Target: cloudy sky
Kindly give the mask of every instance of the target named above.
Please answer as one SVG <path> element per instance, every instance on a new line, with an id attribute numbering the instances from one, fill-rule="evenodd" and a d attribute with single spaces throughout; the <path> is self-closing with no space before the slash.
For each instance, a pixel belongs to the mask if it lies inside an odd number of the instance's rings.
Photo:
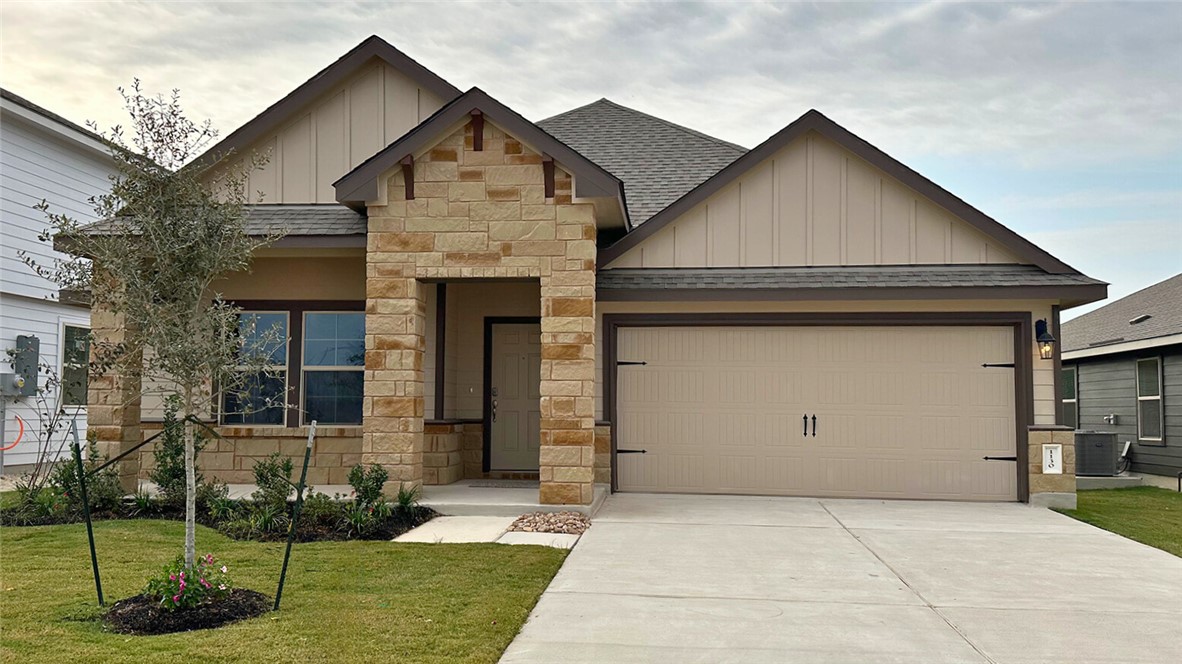
<path id="1" fill-rule="evenodd" d="M 1112 283 L 1110 294 L 1116 298 L 1182 271 L 1182 4 L 739 4 L 497 4 L 331 3 L 23 3 L 9 0 L 0 5 L 0 74 L 3 86 L 75 121 L 95 120 L 104 128 L 123 120 L 116 87 L 138 76 L 149 91 L 180 88 L 191 116 L 210 119 L 226 135 L 371 34 L 378 34 L 461 89 L 477 85 L 534 120 L 605 97 L 751 148 L 810 108 L 816 108 L 1084 272 Z"/>

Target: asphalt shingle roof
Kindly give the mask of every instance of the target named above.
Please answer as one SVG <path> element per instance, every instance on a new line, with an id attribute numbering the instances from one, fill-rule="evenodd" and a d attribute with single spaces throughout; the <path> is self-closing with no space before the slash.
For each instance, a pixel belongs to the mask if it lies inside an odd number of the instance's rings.
<path id="1" fill-rule="evenodd" d="M 896 288 L 1074 286 L 1096 285 L 1104 283 L 1079 274 L 1051 274 L 1036 266 L 1012 265 L 933 265 L 926 266 L 788 267 L 754 268 L 616 268 L 600 271 L 597 276 L 597 290 L 659 289 L 664 290 L 704 290 L 846 288 Z"/>
<path id="2" fill-rule="evenodd" d="M 1062 324 L 1061 331 L 1063 350 L 1070 351 L 1142 340 L 1182 333 L 1182 273 L 1127 296 Z M 1145 314 L 1151 317 L 1135 324 L 1130 322 Z"/>
<path id="3" fill-rule="evenodd" d="M 244 206 L 246 215 L 246 230 L 249 235 L 264 236 L 277 232 L 295 236 L 364 235 L 367 231 L 367 217 L 347 207 L 337 204 L 259 204 Z M 108 219 L 85 226 L 82 230 L 89 234 L 101 234 L 118 228 L 118 222 Z"/>
<path id="4" fill-rule="evenodd" d="M 623 181 L 629 214 L 633 226 L 639 225 L 656 214 L 747 152 L 745 148 L 647 114 L 603 99 L 538 122 L 538 126 Z"/>

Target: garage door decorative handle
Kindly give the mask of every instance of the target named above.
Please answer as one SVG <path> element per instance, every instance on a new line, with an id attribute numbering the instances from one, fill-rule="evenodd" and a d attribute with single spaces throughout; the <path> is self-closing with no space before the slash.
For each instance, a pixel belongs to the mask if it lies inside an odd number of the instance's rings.
<path id="1" fill-rule="evenodd" d="M 982 460 L 997 461 L 1017 461 L 1017 456 L 984 456 Z"/>
<path id="2" fill-rule="evenodd" d="M 816 426 L 817 422 L 817 418 L 815 414 L 811 416 L 812 422 L 812 434 L 815 438 L 817 434 L 817 428 Z"/>
<path id="3" fill-rule="evenodd" d="M 644 361 L 617 361 L 617 366 L 644 366 L 648 363 Z"/>
<path id="4" fill-rule="evenodd" d="M 808 437 L 808 414 L 802 415 L 803 425 L 803 436 Z"/>
<path id="5" fill-rule="evenodd" d="M 618 454 L 644 454 L 648 451 L 643 449 L 638 450 L 634 449 L 617 449 L 616 452 Z"/>

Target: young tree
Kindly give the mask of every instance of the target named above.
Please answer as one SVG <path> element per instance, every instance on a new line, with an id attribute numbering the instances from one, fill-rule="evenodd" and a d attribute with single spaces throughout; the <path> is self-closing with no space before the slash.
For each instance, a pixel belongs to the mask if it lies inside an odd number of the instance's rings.
<path id="1" fill-rule="evenodd" d="M 75 258 L 42 266 L 26 256 L 25 261 L 37 272 L 65 289 L 90 291 L 93 308 L 117 316 L 127 328 L 118 343 L 92 338 L 91 373 L 96 377 L 113 370 L 144 381 L 173 386 L 185 424 L 186 508 L 184 558 L 186 567 L 195 565 L 195 420 L 209 410 L 216 391 L 250 390 L 248 383 L 264 372 L 266 347 L 244 347 L 242 338 L 260 336 L 248 330 L 244 336 L 238 309 L 210 290 L 214 281 L 227 274 L 248 269 L 253 252 L 276 238 L 247 235 L 245 209 L 249 172 L 264 165 L 265 156 L 249 155 L 238 166 L 209 173 L 190 163 L 217 136 L 208 121 L 198 124 L 184 115 L 176 89 L 169 96 L 144 94 L 137 79 L 130 90 L 120 89 L 131 121 L 126 131 L 119 125 L 103 136 L 117 165 L 110 192 L 91 200 L 100 221 L 86 226 L 41 204 L 50 226 L 42 239 L 48 241 L 55 236 Z"/>

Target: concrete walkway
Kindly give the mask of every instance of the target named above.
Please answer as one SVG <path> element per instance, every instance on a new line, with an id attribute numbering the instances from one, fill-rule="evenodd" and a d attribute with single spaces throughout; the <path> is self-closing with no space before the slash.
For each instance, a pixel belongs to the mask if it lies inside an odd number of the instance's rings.
<path id="1" fill-rule="evenodd" d="M 621 494 L 610 497 L 504 655 L 502 662 L 870 662 L 1073 663 L 1177 661 L 1182 652 L 1182 559 L 1045 510 L 1020 505 Z"/>

